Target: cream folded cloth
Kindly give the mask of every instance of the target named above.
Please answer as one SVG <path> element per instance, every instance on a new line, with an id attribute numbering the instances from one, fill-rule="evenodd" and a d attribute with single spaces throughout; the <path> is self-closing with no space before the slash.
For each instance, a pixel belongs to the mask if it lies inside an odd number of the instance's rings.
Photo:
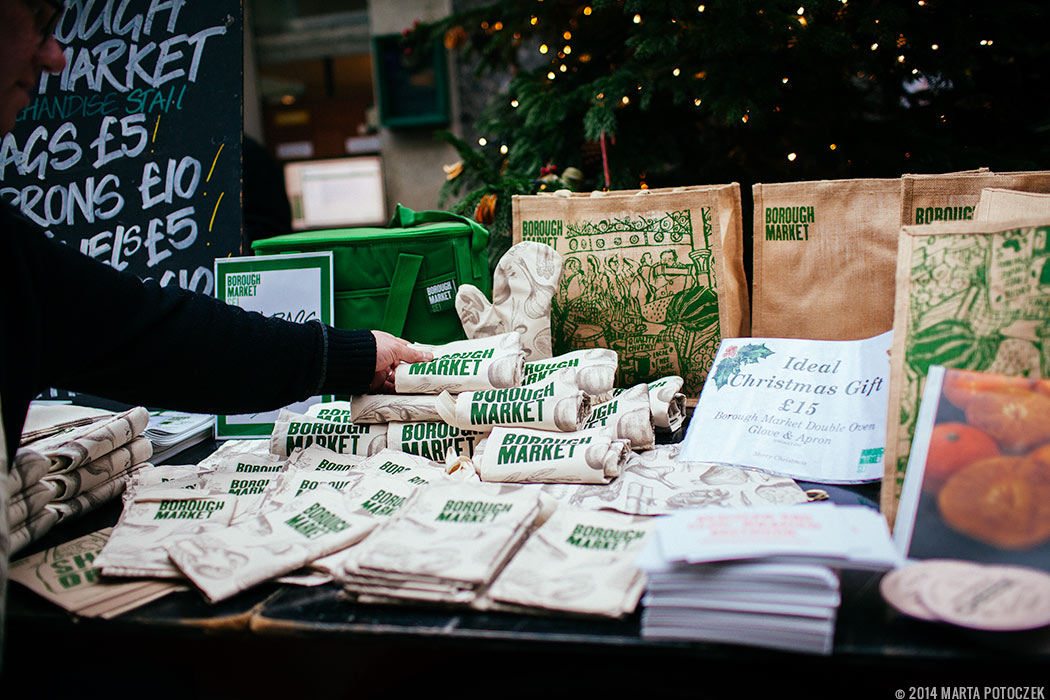
<path id="1" fill-rule="evenodd" d="M 26 444 L 45 437 L 77 427 L 89 424 L 114 415 L 112 411 L 69 404 L 50 405 L 35 401 L 31 403 L 25 419 L 19 444 Z"/>
<path id="2" fill-rule="evenodd" d="M 595 486 L 587 485 L 552 484 L 542 487 L 544 496 L 566 505 L 587 509 L 609 509 L 629 514 L 646 515 L 662 515 L 686 508 L 720 508 L 739 506 L 806 503 L 807 495 L 792 479 L 773 476 L 757 470 L 710 463 L 677 461 L 681 443 L 668 445 L 659 445 L 655 449 L 631 454 L 621 474 L 612 484 Z"/>
<path id="3" fill-rule="evenodd" d="M 474 599 L 478 590 L 492 579 L 522 542 L 540 514 L 540 499 L 537 491 L 520 487 L 475 483 L 442 483 L 421 489 L 390 519 L 366 540 L 339 577 L 351 593 L 467 603 Z"/>
<path id="4" fill-rule="evenodd" d="M 372 471 L 353 474 L 359 477 L 359 481 L 345 489 L 339 489 L 344 493 L 352 491 L 360 499 L 360 507 L 381 520 L 395 515 L 411 497 L 419 487 L 424 486 L 429 482 L 416 478 L 406 478 L 400 474 L 392 477 L 382 473 Z M 315 585 L 329 581 L 341 573 L 354 555 L 358 545 L 354 545 L 316 559 L 308 564 L 305 575 L 291 576 L 283 576 L 279 581 L 303 585 Z"/>
<path id="5" fill-rule="evenodd" d="M 201 476 L 196 489 L 206 493 L 232 496 L 236 498 L 235 513 L 229 525 L 235 525 L 253 516 L 262 510 L 267 499 L 277 488 L 283 473 L 254 473 L 215 472 Z"/>
<path id="6" fill-rule="evenodd" d="M 287 470 L 288 460 L 281 456 L 269 454 L 263 455 L 247 453 L 248 454 L 231 454 L 225 455 L 215 463 L 213 471 L 217 473 L 233 473 L 245 475 L 250 474 L 270 474 L 281 473 Z"/>
<path id="7" fill-rule="evenodd" d="M 312 446 L 304 450 L 297 450 L 289 460 L 290 470 L 313 470 L 344 474 L 350 472 L 396 477 L 415 485 L 424 485 L 433 481 L 443 479 L 447 470 L 442 464 L 422 457 L 391 449 L 386 448 L 366 458 L 350 455 L 340 455 L 317 446 Z"/>
<path id="8" fill-rule="evenodd" d="M 314 404 L 308 407 L 305 412 L 305 415 L 314 418 L 336 422 L 354 422 L 352 418 L 352 410 L 350 401 L 336 400 L 338 401 L 325 402 Z"/>
<path id="9" fill-rule="evenodd" d="M 607 400 L 613 391 L 618 364 L 618 357 L 615 351 L 603 348 L 595 348 L 574 351 L 552 358 L 524 363 L 522 386 L 539 383 L 560 372 L 564 376 L 570 376 L 577 387 L 592 399 L 592 403 Z"/>
<path id="10" fill-rule="evenodd" d="M 149 439 L 144 437 L 137 437 L 130 442 L 100 457 L 69 471 L 47 474 L 42 480 L 50 484 L 54 492 L 54 500 L 58 501 L 71 499 L 134 467 L 139 467 L 147 462 L 153 454 L 153 446 Z"/>
<path id="11" fill-rule="evenodd" d="M 125 491 L 122 495 L 122 499 L 125 504 L 132 500 L 144 489 L 162 488 L 167 489 L 196 489 L 202 477 L 213 472 L 203 470 L 200 465 L 156 465 L 146 464 L 141 468 L 129 473 L 122 475 L 126 483 Z"/>
<path id="12" fill-rule="evenodd" d="M 378 423 L 435 421 L 440 419 L 436 406 L 436 395 L 379 394 L 354 396 L 351 402 L 351 417 L 353 423 Z"/>
<path id="13" fill-rule="evenodd" d="M 197 465 L 201 472 L 214 471 L 218 464 L 232 455 L 254 455 L 258 457 L 268 456 L 272 454 L 269 449 L 269 438 L 255 438 L 251 439 L 236 439 L 223 441 L 217 450 L 200 461 Z"/>
<path id="14" fill-rule="evenodd" d="M 648 384 L 650 407 L 653 425 L 657 428 L 674 432 L 684 424 L 686 409 L 686 396 L 680 391 L 684 383 L 682 377 L 672 375 L 653 381 Z M 618 396 L 623 390 L 613 393 Z"/>
<path id="15" fill-rule="evenodd" d="M 100 576 L 94 562 L 95 556 L 103 547 L 112 528 L 107 528 L 49 548 L 12 563 L 9 579 L 17 581 L 44 598 L 81 617 L 97 617 L 110 618 L 151 601 L 181 587 L 177 583 L 146 580 L 136 581 L 111 582 Z"/>
<path id="16" fill-rule="evenodd" d="M 611 401 L 593 406 L 582 427 L 587 428 L 603 427 L 612 437 L 628 440 L 634 450 L 649 450 L 655 446 L 655 432 L 653 426 L 650 405 L 650 395 L 648 387 L 643 383 L 616 395 Z"/>
<path id="17" fill-rule="evenodd" d="M 520 331 L 526 360 L 552 357 L 552 340 L 550 323 L 551 303 L 562 273 L 562 258 L 552 247 L 538 243 L 525 241 L 512 246 L 502 257 L 494 270 L 492 303 L 477 288 L 468 284 L 462 285 L 457 292 L 455 303 L 464 331 L 468 338 L 488 337 L 509 331 Z"/>
<path id="18" fill-rule="evenodd" d="M 96 421 L 39 439 L 29 444 L 32 449 L 48 458 L 51 462 L 50 471 L 55 473 L 69 471 L 98 458 L 130 442 L 144 431 L 148 424 L 149 414 L 145 408 L 137 407 L 121 413 L 102 418 Z"/>
<path id="19" fill-rule="evenodd" d="M 50 460 L 44 455 L 29 447 L 21 447 L 16 452 L 14 464 L 10 465 L 10 471 L 5 475 L 0 475 L 0 486 L 10 498 L 17 493 L 39 482 L 49 471 L 51 464 Z"/>
<path id="20" fill-rule="evenodd" d="M 80 516 L 119 496 L 124 490 L 129 475 L 148 464 L 146 460 L 152 455 L 152 444 L 145 437 L 138 437 L 108 453 L 75 467 L 61 471 L 45 473 L 40 480 L 18 493 L 9 506 L 7 516 L 9 526 L 20 525 L 34 519 L 34 525 L 19 530 L 18 539 L 22 547 L 46 533 L 54 524 Z M 32 464 L 38 469 L 45 465 L 53 467 L 54 461 L 47 456 L 54 457 L 57 452 L 51 446 L 42 454 L 30 448 L 22 448 L 18 454 L 30 458 L 21 464 Z M 57 436 L 36 441 L 35 446 Z M 58 451 L 66 455 L 71 454 L 62 447 Z M 21 470 L 19 480 L 29 473 Z M 94 435 L 110 434 L 108 430 Z"/>
<path id="21" fill-rule="evenodd" d="M 31 516 L 19 526 L 11 528 L 9 535 L 9 545 L 8 554 L 13 555 L 32 542 L 38 540 L 50 531 L 53 526 L 59 521 L 60 517 L 58 513 L 46 507 L 42 510 Z"/>
<path id="22" fill-rule="evenodd" d="M 38 482 L 18 493 L 8 502 L 6 515 L 10 530 L 15 529 L 40 512 L 52 501 L 54 494 L 53 490 L 48 484 Z"/>
<path id="23" fill-rule="evenodd" d="M 346 493 L 357 485 L 367 474 L 358 471 L 338 472 L 311 470 L 295 470 L 282 475 L 273 489 L 268 492 L 266 500 L 260 512 L 264 512 L 281 507 L 302 494 L 316 489 L 323 485 L 331 488 L 340 493 Z"/>
<path id="24" fill-rule="evenodd" d="M 617 618 L 633 612 L 645 588 L 645 575 L 635 566 L 634 561 L 654 523 L 654 519 L 608 512 L 583 510 L 565 507 L 557 509 L 549 520 L 536 530 L 487 590 L 487 597 L 502 607 L 541 609 Z"/>
<path id="25" fill-rule="evenodd" d="M 179 540 L 166 546 L 172 562 L 213 602 L 223 600 L 256 584 L 295 570 L 319 558 L 352 545 L 366 536 L 380 522 L 366 505 L 376 489 L 373 482 L 366 497 L 354 489 L 344 495 L 326 485 L 307 491 L 277 509 L 269 511 L 239 525 Z"/>
<path id="26" fill-rule="evenodd" d="M 283 409 L 279 413 L 270 437 L 269 448 L 271 454 L 286 457 L 297 447 L 304 448 L 316 444 L 339 453 L 367 456 L 377 452 L 386 446 L 386 425 L 345 423 L 312 418 Z"/>
<path id="27" fill-rule="evenodd" d="M 476 445 L 488 432 L 487 426 L 476 429 L 462 429 L 443 421 L 405 423 L 395 422 L 388 423 L 387 440 L 388 448 L 421 456 L 436 462 L 443 462 L 451 449 L 455 455 L 469 458 L 473 455 Z"/>
<path id="28" fill-rule="evenodd" d="M 570 433 L 561 433 L 520 428 L 495 427 L 476 452 L 474 462 L 482 481 L 521 483 L 572 483 L 605 484 L 619 476 L 631 452 L 628 441 L 610 437 L 604 429 L 596 428 Z"/>
<path id="29" fill-rule="evenodd" d="M 316 444 L 303 448 L 296 448 L 288 458 L 287 465 L 289 470 L 318 470 L 334 472 L 344 472 L 357 470 L 357 466 L 368 458 L 364 456 L 352 454 L 341 454 Z"/>
<path id="30" fill-rule="evenodd" d="M 399 394 L 438 394 L 444 391 L 455 393 L 466 391 L 515 387 L 521 384 L 524 353 L 521 348 L 521 335 L 515 331 L 500 335 L 472 340 L 456 341 L 439 346 L 412 344 L 417 348 L 431 352 L 435 358 L 428 362 L 398 364 L 394 374 L 395 391 Z"/>
<path id="31" fill-rule="evenodd" d="M 127 503 L 108 541 L 95 561 L 105 575 L 126 576 L 151 576 L 161 578 L 180 578 L 181 574 L 171 561 L 165 548 L 176 541 L 212 530 L 225 529 L 234 515 L 236 496 L 214 495 L 181 489 L 154 488 L 141 491 L 139 496 Z"/>
<path id="32" fill-rule="evenodd" d="M 94 510 L 113 499 L 119 498 L 125 488 L 127 472 L 113 476 L 90 489 L 81 493 L 70 499 L 52 502 L 46 508 L 59 514 L 59 522 L 79 517 L 86 513 Z M 150 466 L 147 462 L 131 467 L 135 469 Z"/>
<path id="33" fill-rule="evenodd" d="M 438 411 L 444 422 L 462 429 L 487 430 L 494 426 L 526 426 L 542 429 L 569 432 L 581 429 L 588 415 L 590 403 L 585 394 L 570 383 L 555 380 L 541 385 L 460 393 L 454 397 L 446 392 L 438 396 Z"/>

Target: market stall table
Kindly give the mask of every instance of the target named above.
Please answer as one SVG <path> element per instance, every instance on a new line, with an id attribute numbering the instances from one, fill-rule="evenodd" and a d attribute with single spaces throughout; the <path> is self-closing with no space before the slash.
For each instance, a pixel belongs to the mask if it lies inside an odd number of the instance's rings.
<path id="1" fill-rule="evenodd" d="M 897 689 L 912 686 L 1045 686 L 1050 655 L 1050 634 L 1045 630 L 997 635 L 975 632 L 908 619 L 885 606 L 878 592 L 879 575 L 845 571 L 834 649 L 830 657 L 806 656 L 738 646 L 648 640 L 641 637 L 641 612 L 619 620 L 474 612 L 415 605 L 397 606 L 361 605 L 348 600 L 337 584 L 308 588 L 266 583 L 213 606 L 194 591 L 177 592 L 108 621 L 74 617 L 14 583 L 9 589 L 4 689 L 28 692 L 44 687 L 90 689 L 90 695 L 172 697 L 269 697 L 287 693 L 325 692 L 358 697 L 448 688 L 454 692 L 512 697 L 601 693 L 739 697 L 741 691 L 782 693 L 794 686 L 822 695 L 847 688 L 854 696 L 890 698 Z M 31 549 L 38 550 L 115 523 L 121 504 L 115 503 L 59 530 Z M 825 487 L 835 501 L 870 503 L 878 487 Z"/>

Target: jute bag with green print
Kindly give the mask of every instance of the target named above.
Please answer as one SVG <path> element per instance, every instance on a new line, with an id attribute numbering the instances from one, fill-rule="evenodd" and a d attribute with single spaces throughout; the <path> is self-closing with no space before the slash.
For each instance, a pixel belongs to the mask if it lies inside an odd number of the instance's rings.
<path id="1" fill-rule="evenodd" d="M 742 256 L 742 228 L 739 184 L 589 193 L 557 193 L 513 198 L 513 241 L 537 241 L 553 247 L 564 257 L 562 278 L 553 300 L 551 321 L 555 356 L 577 349 L 601 347 L 614 349 L 620 358 L 616 384 L 624 388 L 674 374 L 684 378 L 684 393 L 693 399 L 698 396 L 722 337 L 749 335 L 748 295 Z"/>
<path id="2" fill-rule="evenodd" d="M 754 255 L 752 333 L 757 337 L 780 337 L 828 340 L 852 340 L 874 336 L 892 329 L 897 239 L 900 226 L 900 178 L 798 182 L 754 185 Z"/>
<path id="3" fill-rule="evenodd" d="M 893 525 L 913 437 L 920 400 L 930 365 L 1019 376 L 1050 377 L 1050 216 L 1005 222 L 957 222 L 903 227 L 899 238 L 896 298 L 884 475 L 881 498 L 882 512 Z"/>

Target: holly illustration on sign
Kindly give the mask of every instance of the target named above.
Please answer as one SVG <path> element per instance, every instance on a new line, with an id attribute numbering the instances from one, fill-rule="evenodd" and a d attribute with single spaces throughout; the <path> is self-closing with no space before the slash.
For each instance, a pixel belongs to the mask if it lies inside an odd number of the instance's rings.
<path id="1" fill-rule="evenodd" d="M 725 349 L 714 371 L 713 379 L 717 388 L 723 388 L 733 377 L 739 373 L 743 365 L 756 363 L 775 353 L 763 344 L 759 345 L 751 344 L 740 346 L 730 346 Z"/>

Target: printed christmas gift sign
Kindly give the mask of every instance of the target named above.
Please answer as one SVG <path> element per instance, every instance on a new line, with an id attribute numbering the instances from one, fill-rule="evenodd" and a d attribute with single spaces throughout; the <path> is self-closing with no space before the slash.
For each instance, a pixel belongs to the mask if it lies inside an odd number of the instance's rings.
<path id="1" fill-rule="evenodd" d="M 823 341 L 773 338 L 744 338 L 724 340 L 690 422 L 679 458 L 682 462 L 707 462 L 753 467 L 784 476 L 827 483 L 856 483 L 880 479 L 883 473 L 882 459 L 885 443 L 885 411 L 888 392 L 888 350 L 891 344 L 890 332 L 860 341 Z"/>
<path id="2" fill-rule="evenodd" d="M 564 257 L 563 273 L 552 303 L 553 352 L 557 355 L 574 350 L 600 347 L 615 350 L 620 359 L 616 385 L 629 386 L 673 374 L 684 377 L 686 394 L 698 394 L 722 336 L 748 334 L 747 291 L 743 270 L 739 185 L 729 185 L 584 194 L 558 194 L 514 197 L 514 241 L 529 240 L 552 246 Z"/>
<path id="3" fill-rule="evenodd" d="M 899 243 L 887 439 L 886 469 L 882 486 L 882 511 L 893 524 L 911 446 L 920 399 L 929 368 L 935 364 L 951 368 L 1030 377 L 1050 377 L 1050 259 L 1050 228 L 1042 218 L 1025 225 L 984 222 L 959 222 L 903 227 Z"/>

